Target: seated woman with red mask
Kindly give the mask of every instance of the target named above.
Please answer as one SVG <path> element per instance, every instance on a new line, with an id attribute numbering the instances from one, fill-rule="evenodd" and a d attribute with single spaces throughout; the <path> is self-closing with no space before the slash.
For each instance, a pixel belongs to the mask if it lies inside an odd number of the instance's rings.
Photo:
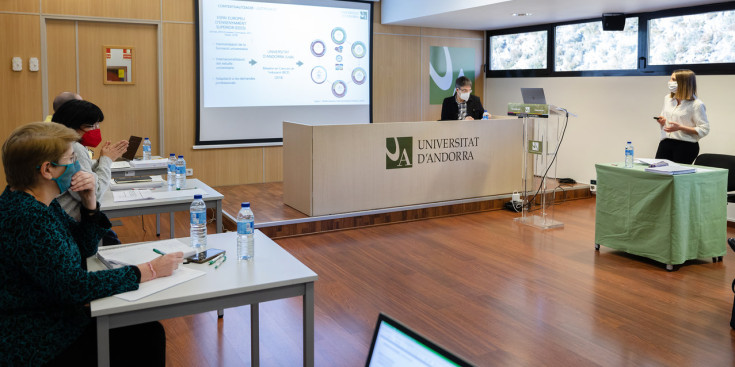
<path id="1" fill-rule="evenodd" d="M 72 100 L 62 104 L 52 117 L 53 122 L 59 123 L 76 131 L 81 139 L 73 144 L 74 153 L 77 157 L 82 171 L 92 173 L 96 182 L 96 198 L 100 197 L 109 189 L 111 178 L 111 164 L 121 156 L 127 149 L 128 143 L 125 139 L 113 144 L 109 140 L 102 145 L 100 158 L 94 162 L 88 153 L 88 148 L 96 148 L 102 141 L 100 125 L 104 119 L 104 115 L 99 107 L 89 101 L 79 100 Z M 67 191 L 58 198 L 59 204 L 69 215 L 78 220 L 80 219 L 80 197 L 75 192 Z M 103 241 L 104 245 L 120 243 L 112 231 Z"/>

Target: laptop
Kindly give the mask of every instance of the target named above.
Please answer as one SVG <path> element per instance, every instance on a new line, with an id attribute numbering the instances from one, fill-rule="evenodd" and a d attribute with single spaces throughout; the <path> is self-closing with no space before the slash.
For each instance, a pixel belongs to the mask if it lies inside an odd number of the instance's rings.
<path id="1" fill-rule="evenodd" d="M 521 92 L 524 104 L 547 104 L 545 97 L 543 88 L 521 88 Z"/>
<path id="2" fill-rule="evenodd" d="M 130 136 L 129 140 L 129 144 L 127 150 L 121 157 L 118 161 L 130 161 L 134 160 L 135 156 L 140 145 L 142 141 L 141 137 L 134 136 Z"/>
<path id="3" fill-rule="evenodd" d="M 437 367 L 450 366 L 473 366 L 461 358 L 410 329 L 389 316 L 381 313 L 378 318 L 366 363 L 366 367 L 381 367 L 392 366 L 411 367 L 418 366 L 422 367 L 429 366 Z"/>

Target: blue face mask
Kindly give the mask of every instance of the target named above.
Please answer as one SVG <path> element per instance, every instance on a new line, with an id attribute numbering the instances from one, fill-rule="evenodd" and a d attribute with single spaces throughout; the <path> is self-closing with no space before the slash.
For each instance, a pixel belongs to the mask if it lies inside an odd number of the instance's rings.
<path id="1" fill-rule="evenodd" d="M 63 165 L 51 162 L 54 166 L 62 167 L 66 167 L 66 168 L 63 174 L 56 178 L 52 178 L 57 184 L 59 188 L 61 194 L 67 191 L 71 185 L 72 176 L 77 172 L 81 170 L 79 162 L 75 161 L 74 163 Z"/>

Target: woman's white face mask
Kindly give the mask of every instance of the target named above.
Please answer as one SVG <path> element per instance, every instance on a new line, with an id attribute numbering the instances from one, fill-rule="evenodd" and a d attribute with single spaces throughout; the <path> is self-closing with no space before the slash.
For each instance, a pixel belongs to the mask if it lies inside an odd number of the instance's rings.
<path id="1" fill-rule="evenodd" d="M 669 91 L 672 93 L 676 93 L 676 92 L 678 88 L 678 83 L 675 81 L 669 81 L 668 84 Z"/>

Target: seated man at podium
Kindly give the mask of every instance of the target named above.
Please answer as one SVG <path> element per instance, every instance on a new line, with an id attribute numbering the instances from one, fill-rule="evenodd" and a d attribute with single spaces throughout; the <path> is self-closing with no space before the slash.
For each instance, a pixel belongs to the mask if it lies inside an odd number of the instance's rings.
<path id="1" fill-rule="evenodd" d="M 455 86 L 455 92 L 453 96 L 445 98 L 442 105 L 441 120 L 478 120 L 482 119 L 484 109 L 478 96 L 471 95 L 472 89 L 472 83 L 470 79 L 464 76 L 460 76 L 456 81 Z"/>

